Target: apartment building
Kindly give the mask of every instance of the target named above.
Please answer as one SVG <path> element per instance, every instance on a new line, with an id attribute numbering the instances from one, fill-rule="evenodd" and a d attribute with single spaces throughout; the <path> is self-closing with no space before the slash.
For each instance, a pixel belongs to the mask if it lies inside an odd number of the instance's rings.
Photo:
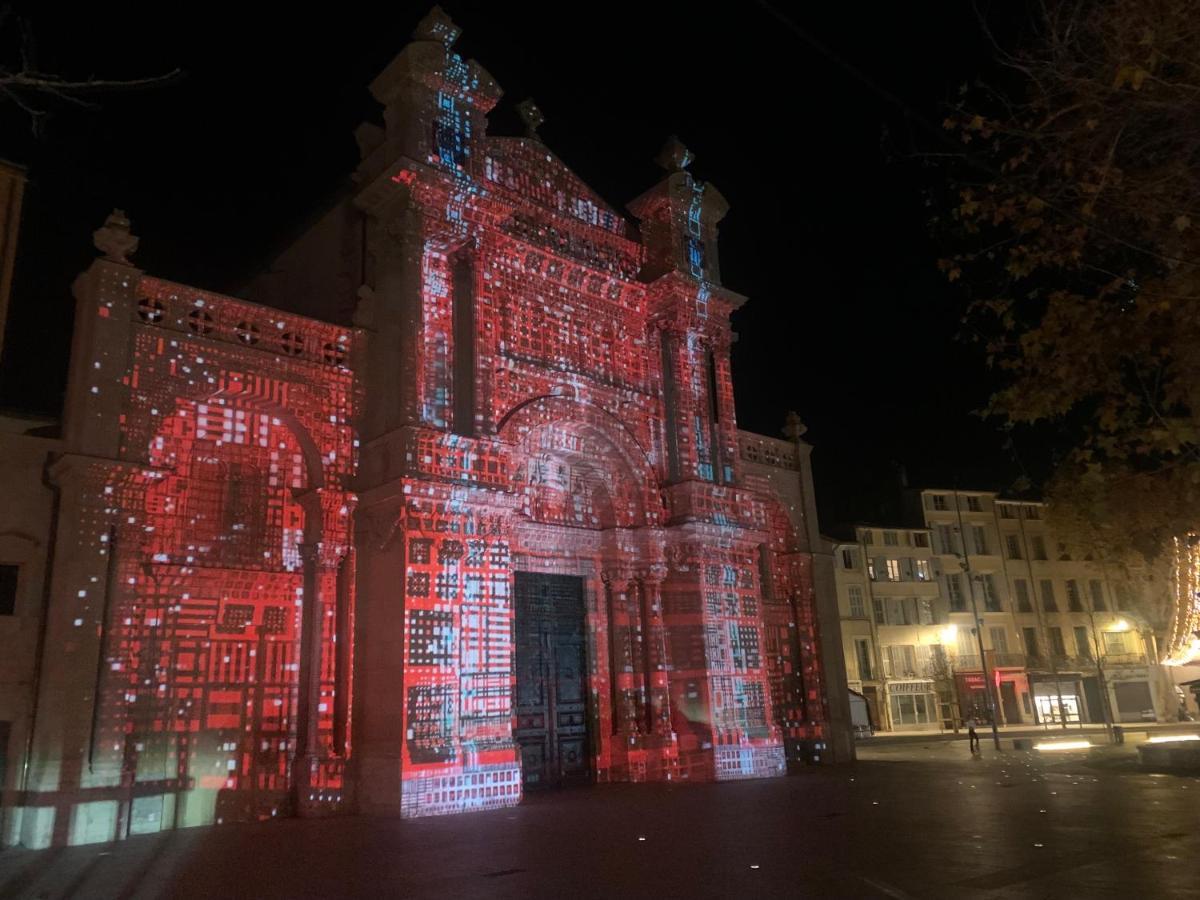
<path id="1" fill-rule="evenodd" d="M 1175 707 L 1157 660 L 1154 634 L 1132 609 L 1125 585 L 1103 561 L 1057 540 L 1046 528 L 1044 503 L 1002 499 L 994 492 L 927 488 L 910 492 L 908 515 L 912 527 L 860 526 L 835 547 L 836 578 L 849 686 L 866 698 L 875 728 L 882 730 L 952 729 L 968 716 L 990 716 L 987 684 L 992 684 L 997 722 L 1010 725 L 1145 721 L 1163 717 Z"/>
<path id="2" fill-rule="evenodd" d="M 1020 724 L 1033 720 L 1033 703 L 1012 614 L 1012 596 L 1006 573 L 1001 539 L 995 518 L 993 493 L 974 491 L 922 491 L 919 519 L 932 533 L 941 584 L 948 608 L 947 642 L 951 648 L 958 707 L 962 716 L 987 717 L 989 706 L 986 679 L 990 678 L 995 688 L 1000 724 Z"/>
<path id="3" fill-rule="evenodd" d="M 854 540 L 835 544 L 836 579 L 841 610 L 844 651 L 851 677 L 850 688 L 864 695 L 875 727 L 884 730 L 930 729 L 952 715 L 948 678 L 950 667 L 939 625 L 946 623 L 946 612 L 940 596 L 930 532 L 924 529 L 862 527 L 855 528 Z"/>
<path id="4" fill-rule="evenodd" d="M 1013 616 L 1019 630 L 1032 696 L 1039 719 L 1057 722 L 1103 721 L 1106 704 L 1113 722 L 1147 721 L 1162 717 L 1173 706 L 1170 692 L 1164 689 L 1163 673 L 1157 662 L 1155 638 L 1149 626 L 1132 611 L 1128 585 L 1105 563 L 1083 548 L 1066 545 L 1047 530 L 1043 503 L 995 502 L 996 522 L 1001 536 L 1007 576 L 1014 599 Z"/>

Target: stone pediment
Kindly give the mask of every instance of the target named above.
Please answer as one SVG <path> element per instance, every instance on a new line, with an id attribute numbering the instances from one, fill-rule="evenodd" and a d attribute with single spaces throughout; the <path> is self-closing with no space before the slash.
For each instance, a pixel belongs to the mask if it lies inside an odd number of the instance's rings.
<path id="1" fill-rule="evenodd" d="M 539 141 L 530 138 L 488 137 L 485 143 L 483 174 L 485 180 L 504 190 L 518 194 L 524 199 L 558 214 L 624 237 L 629 237 L 629 224 L 619 212 L 605 201 L 550 150 Z"/>

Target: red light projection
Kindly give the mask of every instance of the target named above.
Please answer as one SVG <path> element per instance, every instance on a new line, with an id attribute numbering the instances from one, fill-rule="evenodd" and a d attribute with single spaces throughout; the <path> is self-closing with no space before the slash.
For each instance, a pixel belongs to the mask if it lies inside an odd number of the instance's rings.
<path id="1" fill-rule="evenodd" d="M 131 294 L 129 361 L 120 424 L 120 463 L 94 472 L 112 522 L 99 541 L 107 555 L 107 610 L 94 725 L 88 747 L 90 768 L 111 768 L 132 785 L 154 779 L 172 792 L 172 818 L 219 822 L 343 808 L 350 727 L 353 612 L 353 495 L 344 487 L 355 467 L 355 382 L 348 364 L 354 338 L 348 331 L 142 276 Z M 143 801 L 140 816 L 148 821 L 165 814 L 161 797 L 155 810 Z"/>
<path id="2" fill-rule="evenodd" d="M 399 414 L 394 449 L 376 452 L 389 432 L 369 435 L 362 484 L 389 499 L 363 507 L 378 522 L 359 596 L 369 622 L 389 627 L 376 585 L 404 584 L 404 663 L 387 662 L 404 686 L 399 764 L 379 752 L 379 766 L 392 767 L 405 815 L 428 815 L 513 804 L 527 788 L 578 781 L 710 780 L 776 775 L 824 739 L 825 720 L 809 549 L 769 485 L 743 473 L 731 383 L 729 314 L 743 299 L 719 286 L 715 227 L 726 208 L 719 194 L 685 172 L 691 155 L 675 144 L 663 156 L 669 177 L 633 204 L 641 236 L 548 152 L 533 131 L 542 118 L 530 102 L 520 107 L 532 132 L 526 139 L 487 137 L 482 120 L 499 94 L 485 74 L 450 50 L 456 30 L 450 26 L 427 38 L 419 83 L 388 70 L 372 88 L 390 110 L 401 103 L 429 128 L 396 136 L 408 155 L 401 171 L 363 189 L 381 224 L 401 209 L 404 225 L 385 230 L 372 243 L 377 282 L 419 285 L 419 332 L 409 334 L 411 384 Z M 372 698 L 364 707 L 367 733 L 390 727 Z"/>
<path id="3" fill-rule="evenodd" d="M 716 249 L 725 200 L 686 171 L 691 155 L 676 142 L 664 152 L 665 179 L 630 205 L 637 227 L 611 209 L 536 139 L 537 107 L 522 103 L 529 138 L 487 136 L 485 116 L 500 94 L 485 72 L 451 50 L 458 29 L 436 10 L 418 29 L 417 39 L 371 87 L 385 107 L 388 143 L 365 148 L 358 194 L 344 212 L 359 237 L 353 270 L 312 284 L 361 283 L 352 329 L 146 277 L 126 261 L 136 242 L 119 216 L 96 235 L 105 256 L 77 284 L 80 310 L 60 484 L 69 485 L 48 641 L 72 661 L 49 675 L 48 689 L 97 700 L 61 725 L 37 731 L 32 796 L 75 797 L 95 812 L 83 825 L 57 809 L 27 814 L 28 843 L 95 840 L 178 825 L 350 810 L 420 816 L 515 805 L 527 789 L 580 782 L 731 779 L 770 776 L 817 755 L 828 726 L 813 587 L 811 534 L 794 499 L 811 489 L 795 444 L 739 433 L 733 406 L 730 315 L 745 299 L 721 286 Z"/>

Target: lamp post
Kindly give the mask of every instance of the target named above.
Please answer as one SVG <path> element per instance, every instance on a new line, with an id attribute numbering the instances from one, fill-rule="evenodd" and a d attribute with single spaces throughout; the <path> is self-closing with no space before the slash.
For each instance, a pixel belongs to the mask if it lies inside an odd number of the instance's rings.
<path id="1" fill-rule="evenodd" d="M 1018 525 L 1029 578 L 1029 596 L 1038 626 L 1038 642 L 1048 648 L 1047 658 L 1054 682 L 1058 703 L 1058 717 L 1064 732 L 1068 729 L 1065 705 L 1056 661 L 1052 647 L 1048 646 L 1047 632 L 1043 614 L 1043 608 L 1046 601 L 1045 595 L 1039 600 L 1037 593 L 1037 583 L 1032 565 L 1032 558 L 1025 527 L 1026 512 L 1024 503 L 1018 505 Z M 1038 709 L 1035 695 L 1034 700 L 1034 710 Z M 1032 681 L 1029 687 L 1033 693 Z"/>
<path id="2" fill-rule="evenodd" d="M 983 622 L 979 614 L 976 593 L 967 553 L 960 498 L 956 488 L 954 495 L 961 553 L 960 566 L 965 574 L 970 596 L 973 621 L 980 657 L 981 668 L 984 678 L 985 694 L 989 711 L 994 745 L 997 751 L 1001 750 L 997 722 L 997 711 L 989 669 L 985 655 L 982 631 Z"/>

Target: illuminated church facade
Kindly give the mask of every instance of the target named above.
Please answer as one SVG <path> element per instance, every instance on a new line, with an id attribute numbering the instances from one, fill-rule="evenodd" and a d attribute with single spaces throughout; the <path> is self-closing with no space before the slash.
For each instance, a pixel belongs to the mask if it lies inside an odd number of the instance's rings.
<path id="1" fill-rule="evenodd" d="M 821 551 L 804 429 L 795 418 L 783 441 L 738 430 L 732 395 L 730 314 L 746 299 L 721 285 L 716 238 L 726 201 L 688 172 L 689 152 L 675 141 L 662 154 L 666 177 L 628 205 L 635 223 L 606 205 L 537 139 L 538 110 L 524 103 L 526 138 L 488 136 L 485 117 L 502 93 L 485 70 L 455 54 L 456 27 L 436 8 L 370 89 L 383 108 L 385 127 L 361 126 L 354 190 L 246 288 L 253 303 L 149 276 L 129 261 L 138 241 L 117 213 L 95 235 L 102 256 L 76 281 L 77 319 L 62 437 L 45 441 L 45 530 L 10 539 L 0 512 L 0 556 L 23 559 L 18 600 L 37 608 L 30 694 L 13 718 L 5 783 L 5 840 L 32 846 L 93 841 L 193 824 L 353 811 L 418 816 L 505 807 L 538 787 L 616 781 L 703 781 L 780 776 L 791 766 L 848 758 L 842 666 L 828 549 Z"/>

